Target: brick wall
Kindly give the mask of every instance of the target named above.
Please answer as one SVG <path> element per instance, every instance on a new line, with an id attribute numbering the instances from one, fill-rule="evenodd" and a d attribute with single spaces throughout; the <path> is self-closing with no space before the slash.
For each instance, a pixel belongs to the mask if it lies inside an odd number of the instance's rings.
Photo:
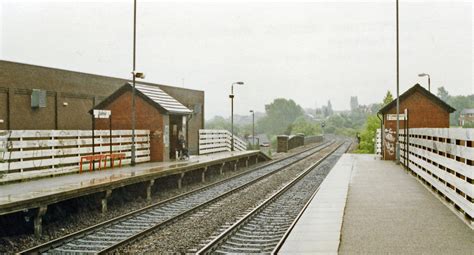
<path id="1" fill-rule="evenodd" d="M 404 109 L 408 109 L 408 124 L 410 128 L 449 128 L 449 112 L 419 92 L 417 91 L 408 97 L 400 102 L 400 114 L 404 114 Z M 384 159 L 390 160 L 394 160 L 396 156 L 395 148 L 396 140 L 396 120 L 388 120 L 387 114 L 396 114 L 396 107 L 392 107 L 384 116 Z M 400 120 L 400 129 L 405 128 L 405 121 Z"/>
<path id="2" fill-rule="evenodd" d="M 0 60 L 0 121 L 0 130 L 10 129 L 14 130 L 23 129 L 29 130 L 44 129 L 90 129 L 92 123 L 88 111 L 95 105 L 125 84 L 129 80 L 117 78 L 37 66 Z M 192 110 L 197 103 L 202 106 L 201 112 L 193 117 L 189 123 L 189 149 L 192 154 L 197 153 L 198 143 L 198 130 L 204 128 L 204 91 L 159 85 L 161 89 Z M 32 89 L 42 89 L 48 92 L 47 104 L 45 108 L 34 109 L 30 108 L 30 98 Z"/>
<path id="3" fill-rule="evenodd" d="M 140 97 L 136 97 L 136 129 L 150 130 L 150 161 L 164 161 L 168 159 L 164 146 L 163 138 L 164 128 L 164 119 L 162 114 L 153 106 Z M 112 102 L 108 106 L 103 109 L 112 110 L 112 129 L 132 129 L 131 112 L 131 100 L 132 92 L 127 91 Z M 96 119 L 96 129 L 109 129 L 109 119 Z"/>

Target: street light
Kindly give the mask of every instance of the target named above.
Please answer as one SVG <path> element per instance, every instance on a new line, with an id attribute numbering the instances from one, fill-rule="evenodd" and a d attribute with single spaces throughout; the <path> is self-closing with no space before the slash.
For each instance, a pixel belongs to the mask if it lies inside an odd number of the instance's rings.
<path id="1" fill-rule="evenodd" d="M 396 165 L 400 164 L 400 149 L 399 138 L 400 118 L 399 120 L 400 115 L 400 111 L 399 92 L 399 0 L 396 0 L 396 85 L 397 87 L 396 92 L 397 96 L 396 101 L 396 112 L 397 116 L 396 121 Z"/>
<path id="2" fill-rule="evenodd" d="M 252 113 L 252 145 L 255 146 L 255 117 L 254 119 L 255 114 L 253 110 L 248 111 L 251 113 Z"/>
<path id="3" fill-rule="evenodd" d="M 231 88 L 231 95 L 230 93 L 229 97 L 231 100 L 231 151 L 234 151 L 234 139 L 233 122 L 233 101 L 234 97 L 233 88 L 234 84 L 239 85 L 244 85 L 244 82 L 240 81 L 238 82 L 236 82 L 232 83 Z"/>
<path id="4" fill-rule="evenodd" d="M 134 0 L 133 26 L 133 69 L 131 73 L 132 73 L 132 85 L 133 83 L 132 90 L 132 134 L 131 157 L 131 164 L 133 167 L 136 163 L 136 157 L 135 136 L 136 116 L 136 112 L 135 93 L 136 95 L 135 82 L 136 78 L 140 78 L 143 79 L 145 78 L 145 74 L 141 72 L 137 72 L 136 69 L 136 18 L 137 0 Z"/>
<path id="5" fill-rule="evenodd" d="M 422 73 L 417 75 L 420 77 L 424 77 L 427 76 L 428 78 L 428 89 L 430 92 L 430 75 L 426 73 Z"/>

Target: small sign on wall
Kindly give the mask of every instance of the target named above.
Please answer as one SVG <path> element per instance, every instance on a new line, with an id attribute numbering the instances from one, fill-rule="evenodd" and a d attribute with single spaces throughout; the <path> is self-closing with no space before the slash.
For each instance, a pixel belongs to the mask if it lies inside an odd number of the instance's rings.
<path id="1" fill-rule="evenodd" d="M 392 121 L 396 121 L 397 119 L 397 114 L 388 114 L 387 116 L 387 120 Z M 399 114 L 399 120 L 406 120 L 406 115 L 404 114 Z"/>
<path id="2" fill-rule="evenodd" d="M 93 114 L 95 118 L 109 118 L 111 114 L 111 111 L 109 110 L 99 110 L 95 109 L 94 111 L 93 109 Z"/>

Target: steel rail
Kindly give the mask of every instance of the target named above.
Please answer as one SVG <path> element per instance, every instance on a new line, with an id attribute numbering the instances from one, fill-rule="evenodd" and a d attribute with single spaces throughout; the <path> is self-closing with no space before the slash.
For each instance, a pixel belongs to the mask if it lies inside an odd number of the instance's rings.
<path id="1" fill-rule="evenodd" d="M 168 203 L 177 202 L 182 199 L 225 183 L 230 182 L 246 175 L 254 173 L 259 170 L 267 168 L 305 153 L 312 152 L 307 155 L 298 159 L 294 160 L 287 164 L 261 176 L 253 180 L 228 191 L 215 198 L 209 200 L 164 221 L 135 235 L 130 238 L 125 239 L 121 242 L 96 252 L 99 253 L 110 251 L 110 247 L 115 248 L 131 241 L 147 233 L 176 220 L 181 217 L 218 200 L 236 191 L 244 188 L 258 181 L 282 170 L 328 147 L 334 143 L 334 141 L 329 141 L 322 144 L 304 150 L 304 151 L 293 154 L 292 155 L 260 166 L 256 168 L 250 169 L 244 172 L 217 182 L 188 192 L 142 208 L 97 224 L 67 235 L 37 246 L 21 251 L 20 254 L 44 253 L 59 247 L 73 241 L 96 232 L 101 229 L 112 225 L 120 221 L 134 216 L 157 207 L 162 206 Z"/>
<path id="2" fill-rule="evenodd" d="M 330 156 L 334 154 L 339 148 L 346 143 L 340 143 L 336 148 L 319 160 L 307 168 L 291 181 L 270 197 L 265 200 L 259 205 L 236 222 L 219 235 L 206 245 L 199 250 L 196 254 L 210 254 L 215 252 L 219 245 L 227 241 L 230 236 L 238 231 L 246 224 L 255 217 L 272 203 L 284 194 L 291 188 L 298 183 L 320 164 Z M 311 200 L 317 191 L 312 194 Z M 307 208 L 309 201 L 305 205 Z M 302 213 L 300 210 L 299 217 Z M 319 187 L 316 189 L 319 190 Z"/>
<path id="3" fill-rule="evenodd" d="M 305 204 L 301 211 L 299 212 L 297 216 L 291 224 L 287 231 L 284 234 L 274 249 L 271 253 L 272 254 L 278 254 L 279 251 L 294 228 L 306 210 L 307 208 L 311 203 L 318 192 L 319 192 L 320 186 L 318 186 L 318 187 L 313 193 L 310 198 Z M 352 141 L 345 150 L 346 154 L 349 150 L 352 144 Z"/>

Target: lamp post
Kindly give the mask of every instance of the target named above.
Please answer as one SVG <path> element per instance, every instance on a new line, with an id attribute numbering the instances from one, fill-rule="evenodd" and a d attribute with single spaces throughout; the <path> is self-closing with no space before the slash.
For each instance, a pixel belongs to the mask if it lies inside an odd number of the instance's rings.
<path id="1" fill-rule="evenodd" d="M 397 95 L 396 102 L 396 112 L 397 116 L 396 123 L 396 164 L 400 164 L 400 151 L 399 136 L 400 118 L 399 120 L 400 111 L 399 106 L 400 108 L 399 101 L 399 0 L 396 0 L 396 83 L 397 87 L 396 91 Z"/>
<path id="2" fill-rule="evenodd" d="M 255 114 L 253 110 L 248 111 L 251 113 L 252 113 L 252 145 L 255 146 L 255 117 L 254 119 Z"/>
<path id="3" fill-rule="evenodd" d="M 236 82 L 232 83 L 231 88 L 231 95 L 230 93 L 229 97 L 231 100 L 231 151 L 234 151 L 234 139 L 233 122 L 233 101 L 234 97 L 233 88 L 234 84 L 239 85 L 244 85 L 244 82 L 240 81 L 238 82 Z"/>
<path id="4" fill-rule="evenodd" d="M 430 75 L 426 73 L 422 73 L 417 75 L 420 77 L 424 77 L 427 76 L 428 78 L 428 89 L 430 92 Z"/>
<path id="5" fill-rule="evenodd" d="M 145 76 L 144 74 L 140 72 L 136 72 L 136 18 L 137 0 L 134 0 L 133 26 L 133 59 L 132 82 L 132 134 L 131 157 L 131 164 L 133 167 L 136 163 L 136 156 L 135 137 L 136 115 L 135 90 L 135 82 L 136 78 L 140 78 L 144 80 Z"/>

